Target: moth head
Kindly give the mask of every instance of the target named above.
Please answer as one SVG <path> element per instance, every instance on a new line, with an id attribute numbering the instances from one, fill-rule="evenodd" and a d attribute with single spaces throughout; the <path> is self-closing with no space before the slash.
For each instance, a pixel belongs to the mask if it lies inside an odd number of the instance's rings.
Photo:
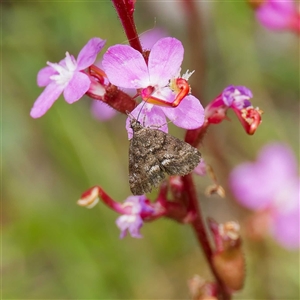
<path id="1" fill-rule="evenodd" d="M 142 127 L 140 123 L 137 119 L 133 118 L 131 118 L 130 122 L 130 126 L 131 128 L 136 130 L 137 129 L 141 128 Z"/>

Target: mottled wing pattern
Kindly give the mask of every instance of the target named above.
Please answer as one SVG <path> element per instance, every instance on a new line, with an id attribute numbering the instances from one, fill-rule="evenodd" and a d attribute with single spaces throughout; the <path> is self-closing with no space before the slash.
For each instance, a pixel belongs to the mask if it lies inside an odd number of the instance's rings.
<path id="1" fill-rule="evenodd" d="M 137 132 L 134 132 L 134 137 L 130 140 L 129 153 L 129 183 L 131 191 L 134 195 L 141 195 L 150 192 L 152 189 L 152 187 L 157 187 L 161 181 L 165 178 L 164 171 L 161 169 L 159 161 L 155 154 L 161 146 L 161 139 L 157 135 L 157 130 L 143 130 L 147 128 L 143 128 Z M 155 141 L 153 146 L 153 140 Z"/>
<path id="2" fill-rule="evenodd" d="M 195 167 L 199 164 L 201 156 L 200 152 L 189 144 L 175 137 L 166 134 L 160 131 L 162 133 L 165 135 L 165 142 L 162 148 L 158 154 L 158 158 L 162 167 L 163 167 L 165 172 L 170 175 L 178 175 L 183 176 L 188 174 L 193 171 Z"/>
<path id="3" fill-rule="evenodd" d="M 150 192 L 153 187 L 157 187 L 161 181 L 165 178 L 165 173 L 172 175 L 178 175 L 183 176 L 188 174 L 197 166 L 200 161 L 201 154 L 198 150 L 187 143 L 183 141 L 156 129 L 146 128 L 142 127 L 138 121 L 134 120 L 130 123 L 133 130 L 133 137 L 130 141 L 129 154 L 129 181 L 131 192 L 135 195 L 141 195 Z"/>

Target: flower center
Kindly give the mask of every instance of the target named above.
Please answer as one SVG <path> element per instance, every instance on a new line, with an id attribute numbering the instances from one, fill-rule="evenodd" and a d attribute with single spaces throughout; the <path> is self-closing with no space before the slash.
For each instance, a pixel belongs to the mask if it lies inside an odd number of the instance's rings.
<path id="1" fill-rule="evenodd" d="M 240 110 L 247 107 L 251 105 L 249 91 L 244 88 L 243 87 L 239 88 L 230 87 L 230 88 L 225 89 L 222 94 L 222 98 L 225 104 L 229 107 L 234 107 Z"/>
<path id="2" fill-rule="evenodd" d="M 50 76 L 50 79 L 54 81 L 59 85 L 66 85 L 72 78 L 77 68 L 77 63 L 75 59 L 67 52 L 66 53 L 66 57 L 61 62 L 57 63 L 55 63 L 47 62 L 47 64 L 55 70 L 58 74 L 57 74 Z"/>

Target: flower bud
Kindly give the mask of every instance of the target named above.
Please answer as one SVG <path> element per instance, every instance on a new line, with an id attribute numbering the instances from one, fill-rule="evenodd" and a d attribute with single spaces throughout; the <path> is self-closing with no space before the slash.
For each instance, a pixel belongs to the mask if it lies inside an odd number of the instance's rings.
<path id="1" fill-rule="evenodd" d="M 174 199 L 180 199 L 182 196 L 183 190 L 184 192 L 184 187 L 182 179 L 182 177 L 177 175 L 175 176 L 170 176 L 169 181 L 169 183 L 170 189 Z"/>
<path id="2" fill-rule="evenodd" d="M 213 263 L 216 271 L 221 279 L 228 288 L 235 291 L 240 290 L 243 286 L 245 274 L 245 261 L 243 252 L 241 246 L 241 241 L 239 233 L 240 228 L 238 223 L 232 221 L 221 224 L 216 223 L 214 220 L 210 219 L 209 222 L 210 229 L 213 234 L 215 241 L 216 246 L 216 250 L 213 256 Z"/>
<path id="3" fill-rule="evenodd" d="M 225 192 L 224 188 L 221 185 L 215 184 L 211 185 L 209 185 L 205 190 L 205 195 L 208 196 L 213 196 L 211 195 L 216 194 L 218 195 L 222 198 L 225 198 Z"/>
<path id="4" fill-rule="evenodd" d="M 83 206 L 88 208 L 92 208 L 99 202 L 99 198 L 98 189 L 97 187 L 93 187 L 81 195 L 81 197 L 77 202 L 77 203 L 79 206 Z"/>
<path id="5" fill-rule="evenodd" d="M 189 279 L 188 283 L 190 295 L 192 300 L 217 300 L 217 285 L 214 283 L 207 282 L 207 281 L 198 275 L 194 275 L 193 278 Z"/>

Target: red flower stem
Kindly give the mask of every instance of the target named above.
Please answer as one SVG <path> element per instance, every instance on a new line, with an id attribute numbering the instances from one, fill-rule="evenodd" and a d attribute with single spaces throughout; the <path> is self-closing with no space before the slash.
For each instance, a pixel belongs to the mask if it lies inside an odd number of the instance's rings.
<path id="1" fill-rule="evenodd" d="M 98 100 L 102 101 L 121 113 L 127 114 L 133 110 L 137 105 L 137 104 L 134 99 L 127 94 L 120 90 L 115 86 L 113 85 L 109 85 L 106 89 L 107 93 L 103 96 L 99 96 L 90 92 L 85 93 L 94 100 Z"/>
<path id="2" fill-rule="evenodd" d="M 125 213 L 124 212 L 124 209 L 120 203 L 113 200 L 100 186 L 96 186 L 96 187 L 98 190 L 98 194 L 101 199 L 102 199 L 105 204 L 113 210 L 121 214 Z"/>
<path id="3" fill-rule="evenodd" d="M 112 2 L 120 19 L 126 35 L 129 42 L 130 46 L 141 53 L 142 53 L 142 48 L 133 18 L 133 11 L 129 11 L 128 7 L 126 5 L 125 1 L 121 0 L 112 0 Z"/>
<path id="4" fill-rule="evenodd" d="M 196 215 L 195 219 L 191 223 L 192 226 L 197 237 L 198 241 L 202 248 L 210 268 L 214 276 L 217 283 L 218 283 L 219 297 L 220 300 L 229 300 L 232 298 L 228 292 L 226 287 L 222 281 L 219 277 L 214 267 L 212 259 L 213 251 L 209 242 L 204 223 L 201 213 L 197 198 L 194 183 L 191 174 L 188 175 L 183 177 L 183 181 L 186 193 L 187 193 L 191 206 Z"/>

